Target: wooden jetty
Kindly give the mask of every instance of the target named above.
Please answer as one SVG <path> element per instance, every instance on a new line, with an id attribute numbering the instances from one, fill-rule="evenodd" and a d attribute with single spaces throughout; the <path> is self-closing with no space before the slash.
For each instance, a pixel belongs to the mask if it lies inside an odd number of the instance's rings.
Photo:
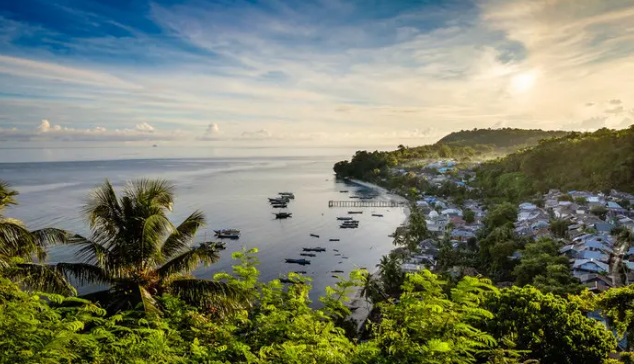
<path id="1" fill-rule="evenodd" d="M 340 201 L 330 200 L 327 207 L 368 207 L 387 208 L 404 207 L 408 206 L 408 202 L 388 201 L 365 201 L 361 200 L 351 201 L 350 200 Z"/>

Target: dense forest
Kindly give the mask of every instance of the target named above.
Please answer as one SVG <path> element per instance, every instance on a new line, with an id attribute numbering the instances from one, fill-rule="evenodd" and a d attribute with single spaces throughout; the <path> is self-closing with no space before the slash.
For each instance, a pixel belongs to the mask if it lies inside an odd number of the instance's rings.
<path id="1" fill-rule="evenodd" d="M 520 149 L 538 144 L 540 140 L 564 136 L 569 132 L 561 131 L 546 131 L 538 129 L 526 129 L 504 128 L 502 129 L 484 129 L 462 130 L 458 132 L 454 132 L 447 135 L 438 141 L 437 144 L 445 144 L 450 146 L 475 147 L 479 145 L 485 145 L 490 146 L 500 152 L 513 152 Z"/>
<path id="2" fill-rule="evenodd" d="M 484 163 L 477 169 L 477 182 L 487 197 L 496 197 L 514 201 L 536 193 L 543 193 L 552 188 L 566 190 L 588 190 L 603 191 L 614 189 L 630 192 L 634 192 L 634 126 L 624 130 L 601 129 L 591 133 L 572 133 L 560 138 L 542 140 L 537 146 L 519 151 L 502 158 Z"/>
<path id="3" fill-rule="evenodd" d="M 336 174 L 343 177 L 352 177 L 371 181 L 388 176 L 389 167 L 406 164 L 410 162 L 444 159 L 452 159 L 462 162 L 480 161 L 492 158 L 535 145 L 543 138 L 550 138 L 565 135 L 567 132 L 555 131 L 529 130 L 505 128 L 506 129 L 476 129 L 451 133 L 435 144 L 415 147 L 398 146 L 397 150 L 386 152 L 378 152 L 357 151 L 350 161 L 342 161 L 336 164 L 334 168 Z"/>
<path id="4" fill-rule="evenodd" d="M 235 253 L 233 272 L 219 272 L 211 279 L 198 279 L 190 275 L 199 264 L 214 264 L 221 254 L 222 245 L 195 240 L 197 230 L 205 223 L 204 215 L 196 211 L 177 225 L 168 220 L 175 196 L 172 185 L 164 181 L 142 180 L 129 183 L 120 194 L 107 182 L 95 189 L 88 197 L 83 210 L 92 233 L 85 237 L 53 228 L 31 231 L 21 221 L 4 216 L 7 206 L 17 203 L 16 193 L 0 182 L 0 363 L 327 363 L 339 364 L 374 363 L 470 363 L 515 364 L 531 362 L 583 364 L 614 363 L 607 358 L 617 347 L 616 338 L 600 323 L 585 314 L 601 308 L 620 333 L 634 333 L 634 293 L 628 285 L 596 296 L 558 296 L 530 286 L 497 289 L 485 278 L 439 276 L 427 270 L 405 275 L 395 254 L 382 258 L 376 276 L 365 270 L 354 271 L 324 291 L 319 309 L 312 308 L 309 299 L 310 279 L 291 272 L 285 281 L 260 282 L 256 248 Z M 349 319 L 352 309 L 346 303 L 355 289 L 373 305 L 378 316 L 359 330 Z M 46 263 L 47 248 L 59 244 L 75 246 L 76 259 L 72 262 Z M 404 243 L 417 242 L 427 234 L 422 214 L 412 208 L 412 224 Z M 492 231 L 507 224 L 511 211 L 502 207 L 486 221 Z M 516 276 L 539 284 L 541 259 L 538 253 L 534 263 Z M 79 297 L 71 282 L 99 284 L 104 290 Z M 493 250 L 481 259 L 494 267 L 497 257 Z M 578 294 L 575 287 L 567 291 Z"/>

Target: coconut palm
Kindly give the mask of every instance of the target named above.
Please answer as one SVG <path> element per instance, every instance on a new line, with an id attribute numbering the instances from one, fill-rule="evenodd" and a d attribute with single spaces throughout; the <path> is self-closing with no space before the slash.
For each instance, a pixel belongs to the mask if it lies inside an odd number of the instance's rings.
<path id="1" fill-rule="evenodd" d="M 6 269 L 10 267 L 15 268 L 15 263 L 20 263 L 25 266 L 33 263 L 35 256 L 40 263 L 46 259 L 46 246 L 52 244 L 58 243 L 64 240 L 66 236 L 66 232 L 58 229 L 49 228 L 32 231 L 29 230 L 22 221 L 4 216 L 2 211 L 9 206 L 18 204 L 15 198 L 18 193 L 10 188 L 7 183 L 0 181 L 0 269 L 4 269 L 4 273 L 9 275 Z M 12 272 L 16 273 L 14 268 Z"/>
<path id="2" fill-rule="evenodd" d="M 140 307 L 146 311 L 157 310 L 155 296 L 164 293 L 170 293 L 198 306 L 220 307 L 227 308 L 229 303 L 237 303 L 242 296 L 234 288 L 223 282 L 194 278 L 188 275 L 202 262 L 206 265 L 214 263 L 219 259 L 220 244 L 209 242 L 202 243 L 191 249 L 192 241 L 197 231 L 205 222 L 204 214 L 197 210 L 175 227 L 167 217 L 167 212 L 172 210 L 174 199 L 174 185 L 162 180 L 141 179 L 127 183 L 120 198 L 109 181 L 93 190 L 83 211 L 91 229 L 91 237 L 87 238 L 77 235 L 68 242 L 77 248 L 76 253 L 77 263 L 59 263 L 52 267 L 53 271 L 69 279 L 74 279 L 80 284 L 106 285 L 108 289 L 89 294 L 83 297 L 100 302 L 112 312 Z"/>

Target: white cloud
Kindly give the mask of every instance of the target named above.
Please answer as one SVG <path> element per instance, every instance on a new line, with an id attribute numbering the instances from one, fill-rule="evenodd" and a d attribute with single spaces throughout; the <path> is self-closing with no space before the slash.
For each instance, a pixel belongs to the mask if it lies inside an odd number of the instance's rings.
<path id="1" fill-rule="evenodd" d="M 263 129 L 259 129 L 261 130 L 253 131 L 246 131 L 241 134 L 242 139 L 243 138 L 254 139 L 269 139 L 273 138 L 273 134 L 267 130 Z"/>
<path id="2" fill-rule="evenodd" d="M 143 125 L 141 124 L 137 125 L 135 129 L 118 129 L 110 130 L 99 126 L 89 129 L 69 128 L 51 124 L 48 120 L 44 119 L 37 128 L 31 129 L 19 129 L 15 128 L 7 129 L 0 129 L 0 140 L 5 141 L 122 141 L 179 140 L 188 138 L 188 135 L 181 132 L 174 131 L 168 132 L 158 132 L 148 124 Z"/>
<path id="3" fill-rule="evenodd" d="M 137 131 L 147 133 L 151 133 L 155 131 L 155 128 L 149 124 L 145 122 L 144 122 L 137 124 L 135 128 Z"/>

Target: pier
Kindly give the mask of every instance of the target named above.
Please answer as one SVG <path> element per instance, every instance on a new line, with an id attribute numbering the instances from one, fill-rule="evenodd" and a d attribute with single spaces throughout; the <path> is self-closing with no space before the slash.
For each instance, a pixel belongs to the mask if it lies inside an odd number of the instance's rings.
<path id="1" fill-rule="evenodd" d="M 370 207 L 387 208 L 404 207 L 408 206 L 407 202 L 387 201 L 352 201 L 348 200 L 342 201 L 338 201 L 330 200 L 327 207 Z"/>

